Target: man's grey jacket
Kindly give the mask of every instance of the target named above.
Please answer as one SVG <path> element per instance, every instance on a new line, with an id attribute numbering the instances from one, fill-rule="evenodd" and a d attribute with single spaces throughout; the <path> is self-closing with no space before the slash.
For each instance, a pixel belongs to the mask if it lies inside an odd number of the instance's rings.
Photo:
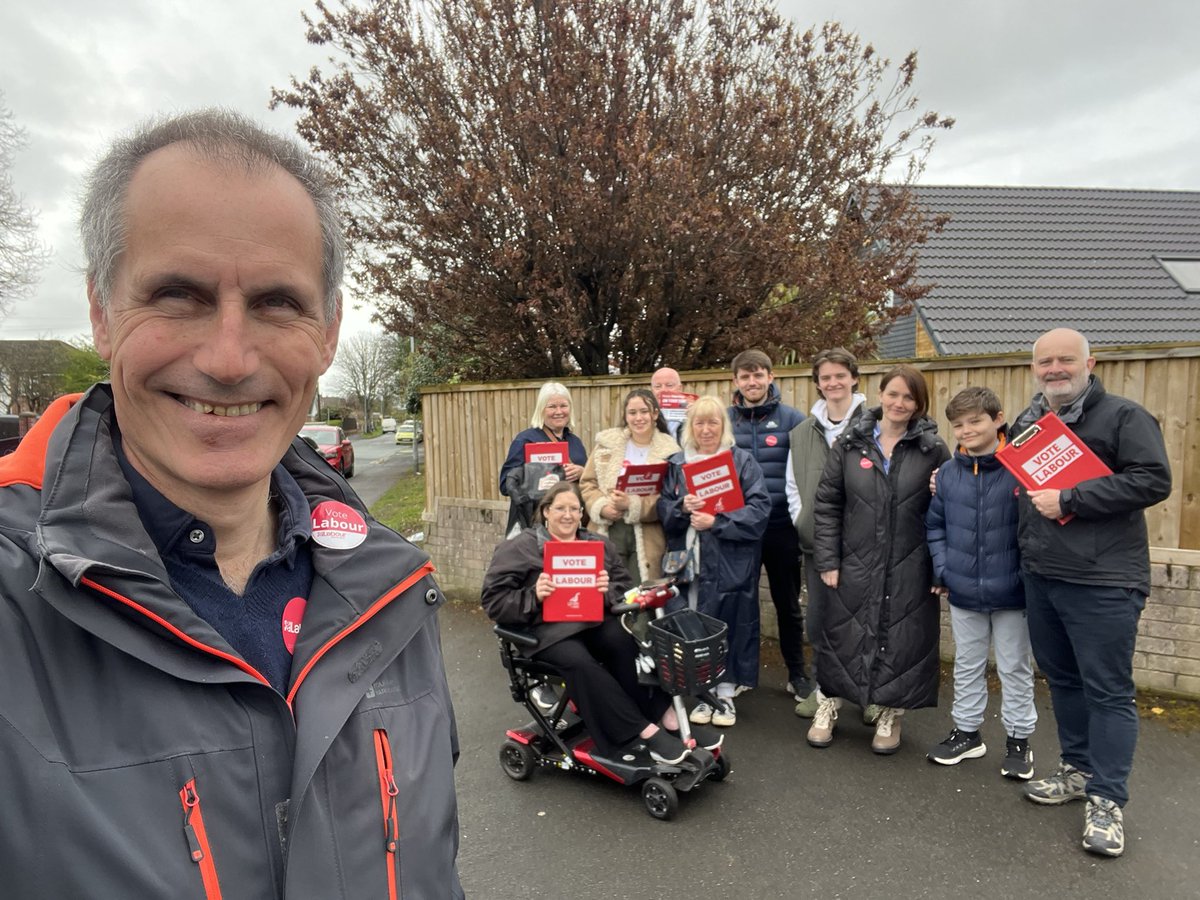
<path id="1" fill-rule="evenodd" d="M 59 401 L 13 455 L 0 460 L 0 894 L 6 897 L 233 898 L 461 898 L 455 866 L 458 830 L 453 774 L 458 742 L 441 656 L 436 610 L 443 601 L 426 555 L 369 517 L 349 487 L 317 455 L 293 445 L 283 461 L 313 505 L 329 499 L 355 508 L 368 522 L 367 538 L 353 550 L 313 546 L 314 576 L 286 697 L 274 690 L 176 594 L 137 513 L 111 444 L 112 400 L 107 385 L 99 385 L 77 402 Z"/>

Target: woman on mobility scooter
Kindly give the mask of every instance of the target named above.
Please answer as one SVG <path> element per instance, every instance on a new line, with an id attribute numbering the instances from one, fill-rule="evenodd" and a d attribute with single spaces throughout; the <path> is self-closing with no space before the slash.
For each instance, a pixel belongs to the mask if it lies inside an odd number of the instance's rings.
<path id="1" fill-rule="evenodd" d="M 554 665 L 561 673 L 569 692 L 601 755 L 611 755 L 642 742 L 656 762 L 671 764 L 682 762 L 690 752 L 677 735 L 679 724 L 669 696 L 660 689 L 639 684 L 636 666 L 638 648 L 610 608 L 601 622 L 544 622 L 541 603 L 552 593 L 550 577 L 543 572 L 543 547 L 548 540 L 604 541 L 604 570 L 600 572 L 598 587 L 606 594 L 609 608 L 620 603 L 633 582 L 619 557 L 608 541 L 581 528 L 582 499 L 576 484 L 563 481 L 548 490 L 537 508 L 538 525 L 498 545 L 484 579 L 481 600 L 485 612 L 496 624 L 523 627 L 539 640 L 532 658 Z M 721 745 L 721 735 L 713 730 L 692 728 L 692 735 L 700 747 L 712 751 Z"/>

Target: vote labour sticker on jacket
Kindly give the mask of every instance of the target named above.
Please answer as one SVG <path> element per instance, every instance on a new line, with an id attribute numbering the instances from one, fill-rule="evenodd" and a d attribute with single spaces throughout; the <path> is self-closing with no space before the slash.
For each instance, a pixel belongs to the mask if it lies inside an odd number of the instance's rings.
<path id="1" fill-rule="evenodd" d="M 312 538 L 318 544 L 327 548 L 347 550 L 355 548 L 365 540 L 367 533 L 367 525 L 361 514 L 346 504 L 335 501 L 324 501 L 314 508 L 312 514 Z"/>
<path id="2" fill-rule="evenodd" d="M 778 438 L 775 434 L 770 434 L 765 437 L 764 441 L 767 446 L 772 447 L 776 446 L 778 443 Z"/>

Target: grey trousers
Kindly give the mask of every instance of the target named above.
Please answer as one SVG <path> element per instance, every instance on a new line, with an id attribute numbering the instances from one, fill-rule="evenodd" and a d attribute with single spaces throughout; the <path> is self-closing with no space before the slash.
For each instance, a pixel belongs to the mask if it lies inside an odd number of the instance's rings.
<path id="1" fill-rule="evenodd" d="M 1034 697 L 1032 653 L 1025 611 L 1019 609 L 982 612 L 950 606 L 952 630 L 956 646 L 954 669 L 954 695 L 952 717 L 956 728 L 967 731 L 978 731 L 984 721 L 988 696 L 986 674 L 990 645 L 994 646 L 997 670 L 1001 684 L 1001 719 L 1007 735 L 1025 739 L 1033 733 L 1037 719 Z"/>

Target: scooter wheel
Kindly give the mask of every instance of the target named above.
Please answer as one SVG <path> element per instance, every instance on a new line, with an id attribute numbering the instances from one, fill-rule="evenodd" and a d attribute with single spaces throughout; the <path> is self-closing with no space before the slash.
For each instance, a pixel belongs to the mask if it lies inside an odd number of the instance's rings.
<path id="1" fill-rule="evenodd" d="M 723 752 L 715 761 L 715 766 L 709 777 L 712 781 L 720 782 L 726 779 L 732 771 L 732 764 L 727 754 Z"/>
<path id="2" fill-rule="evenodd" d="M 678 795 L 674 787 L 667 781 L 658 777 L 651 777 L 644 782 L 642 790 L 642 798 L 647 811 L 652 817 L 664 821 L 673 820 L 678 810 Z"/>
<path id="3" fill-rule="evenodd" d="M 534 770 L 536 763 L 534 752 L 528 745 L 509 739 L 504 742 L 499 751 L 499 757 L 500 763 L 506 775 L 517 781 L 523 781 L 528 779 Z"/>

